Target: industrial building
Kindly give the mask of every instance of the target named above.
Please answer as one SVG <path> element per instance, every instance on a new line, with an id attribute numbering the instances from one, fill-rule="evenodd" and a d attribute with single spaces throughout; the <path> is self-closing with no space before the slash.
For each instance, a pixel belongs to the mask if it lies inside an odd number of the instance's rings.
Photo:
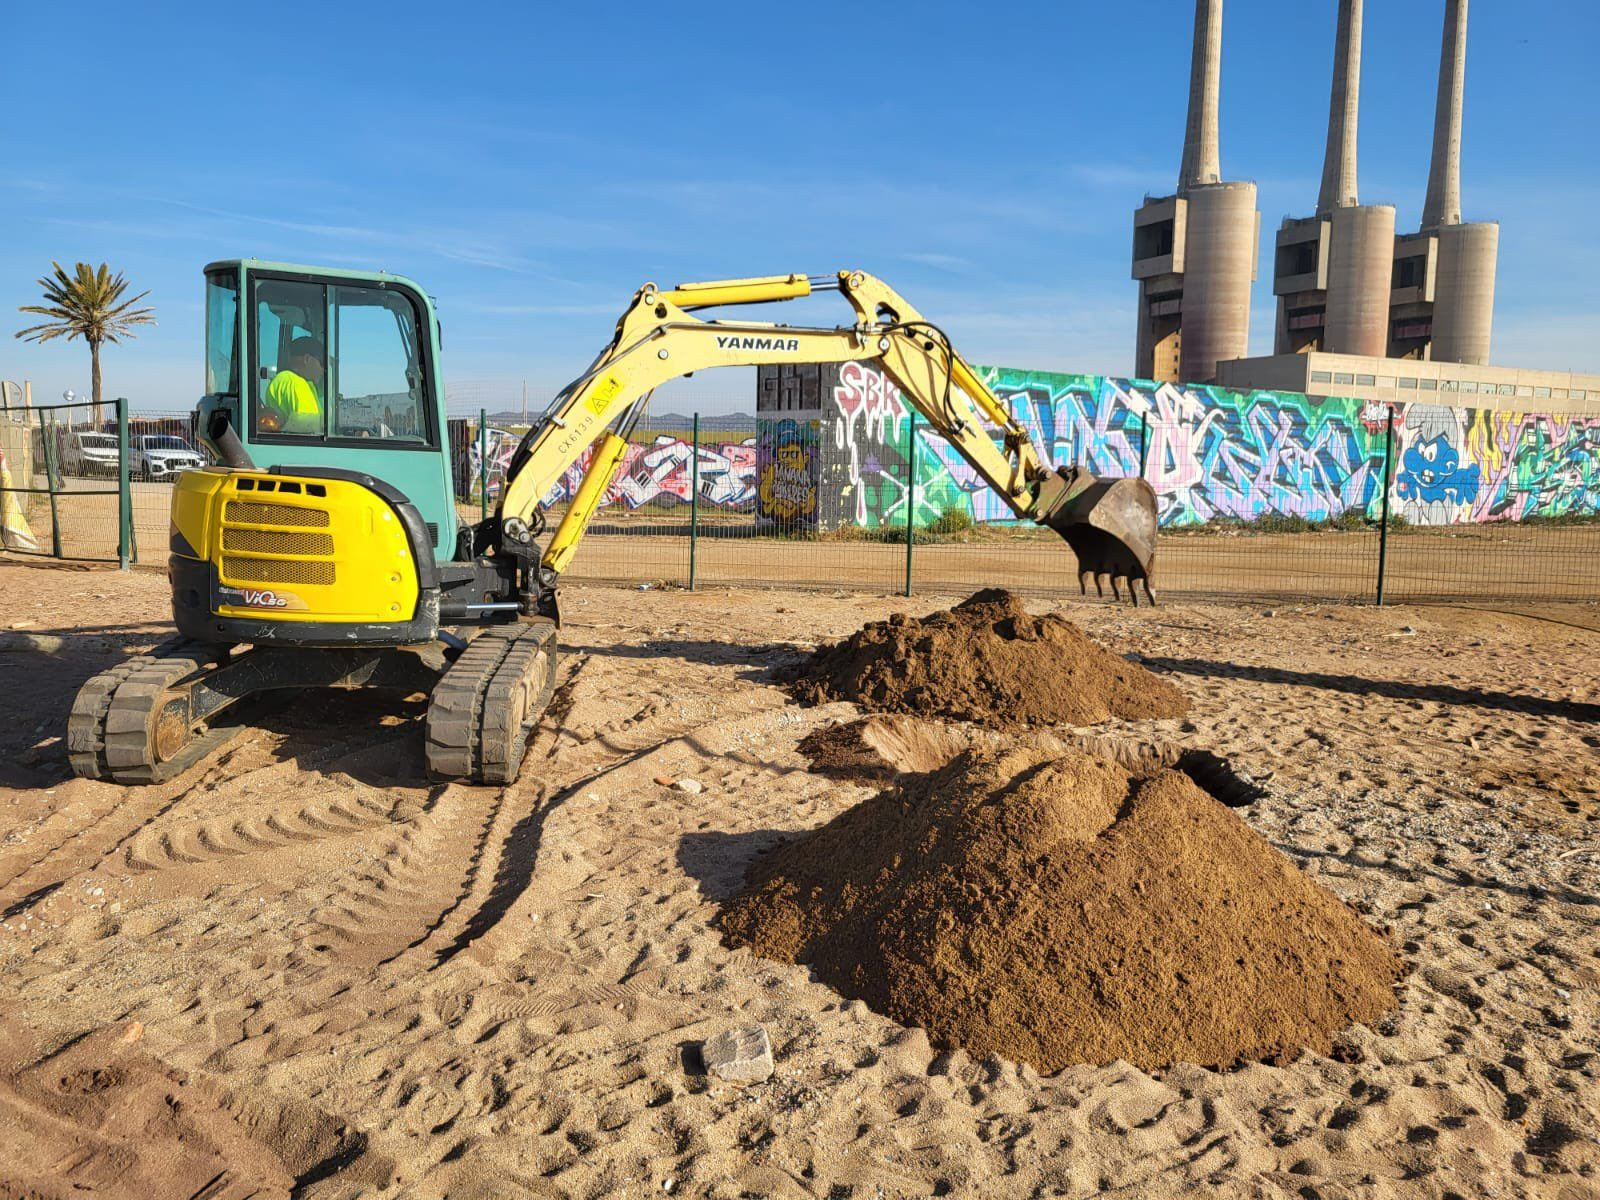
<path id="1" fill-rule="evenodd" d="M 1572 372 L 1326 353 L 1313 351 L 1230 361 L 1219 364 L 1217 385 L 1237 391 L 1299 392 L 1315 397 L 1332 397 L 1388 403 L 1412 402 L 1550 413 L 1593 413 L 1600 404 L 1600 375 Z"/>
<path id="2" fill-rule="evenodd" d="M 1278 309 L 1275 343 L 1278 355 L 1316 350 L 1380 357 L 1387 353 L 1391 283 L 1397 214 L 1391 205 L 1360 205 L 1358 198 L 1357 151 L 1363 0 L 1340 0 L 1337 19 L 1335 59 L 1326 152 L 1317 209 L 1314 217 L 1285 219 L 1276 236 L 1274 280 Z"/>
<path id="3" fill-rule="evenodd" d="M 1197 0 L 1187 126 L 1177 190 L 1173 196 L 1146 199 L 1134 216 L 1132 277 L 1140 283 L 1135 374 L 1151 380 L 1207 382 L 1215 377 L 1217 362 L 1247 354 L 1251 288 L 1257 273 L 1260 220 L 1254 183 L 1221 180 L 1218 105 L 1221 57 L 1222 0 Z"/>
<path id="4" fill-rule="evenodd" d="M 1343 369 L 1336 365 L 1288 371 L 1276 362 L 1281 356 L 1309 354 L 1487 366 L 1490 357 L 1499 232 L 1497 223 L 1463 221 L 1461 194 L 1461 152 L 1468 0 L 1446 0 L 1431 162 L 1423 216 L 1418 231 L 1397 236 L 1394 207 L 1359 203 L 1357 167 L 1363 0 L 1338 0 L 1329 120 L 1320 192 L 1314 215 L 1284 220 L 1274 239 L 1273 290 L 1278 302 L 1273 357 L 1247 359 L 1250 282 L 1255 278 L 1259 224 L 1254 185 L 1220 180 L 1217 97 L 1220 71 L 1221 0 L 1197 0 L 1188 122 L 1178 189 L 1174 196 L 1147 199 L 1134 216 L 1133 276 L 1140 284 L 1135 374 L 1150 380 L 1252 387 L 1280 386 L 1286 374 L 1304 375 L 1306 384 L 1321 384 L 1320 375 L 1444 381 L 1455 377 L 1399 368 Z M 1490 394 L 1523 385 L 1495 376 Z M 1572 392 L 1552 381 L 1528 386 Z M 1559 378 L 1562 372 L 1511 372 Z"/>
<path id="5" fill-rule="evenodd" d="M 1446 0 L 1431 168 L 1420 231 L 1396 240 L 1388 352 L 1390 357 L 1476 364 L 1489 363 L 1499 234 L 1496 222 L 1463 223 L 1460 175 L 1468 0 Z"/>

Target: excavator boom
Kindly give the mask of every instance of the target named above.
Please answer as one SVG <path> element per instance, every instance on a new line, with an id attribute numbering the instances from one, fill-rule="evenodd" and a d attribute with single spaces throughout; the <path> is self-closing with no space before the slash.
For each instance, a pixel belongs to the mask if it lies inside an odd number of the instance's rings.
<path id="1" fill-rule="evenodd" d="M 1015 513 L 1057 531 L 1077 555 L 1081 591 L 1092 579 L 1101 592 L 1106 581 L 1119 599 L 1124 585 L 1136 605 L 1140 585 L 1153 603 L 1150 587 L 1155 548 L 1156 508 L 1153 490 L 1142 480 L 1098 480 L 1082 468 L 1050 469 L 1012 414 L 955 350 L 948 336 L 881 280 L 861 271 L 842 271 L 834 276 L 793 275 L 683 284 L 665 291 L 646 283 L 617 324 L 614 338 L 586 372 L 561 392 L 513 455 L 497 514 L 502 551 L 526 554 L 539 525 L 539 502 L 608 426 L 631 428 L 659 384 L 708 367 L 858 361 L 875 361 L 932 429 L 949 442 Z M 854 310 L 854 323 L 831 328 L 779 325 L 742 320 L 703 321 L 694 312 L 714 307 L 788 301 L 823 291 L 839 291 Z M 547 587 L 565 565 L 621 459 L 609 441 L 594 456 L 576 499 L 539 560 Z"/>

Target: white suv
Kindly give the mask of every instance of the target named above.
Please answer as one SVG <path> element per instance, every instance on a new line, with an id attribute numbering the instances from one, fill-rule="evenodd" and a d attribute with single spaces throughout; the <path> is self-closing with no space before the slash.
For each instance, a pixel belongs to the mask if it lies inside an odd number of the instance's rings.
<path id="1" fill-rule="evenodd" d="M 142 435 L 132 439 L 130 451 L 130 473 L 139 478 L 150 480 L 170 480 L 180 471 L 203 467 L 203 459 L 196 449 L 181 437 L 170 435 Z"/>
<path id="2" fill-rule="evenodd" d="M 91 432 L 78 432 L 70 435 L 64 444 L 62 469 L 66 474 L 76 476 L 117 475 L 119 461 L 117 436 L 111 434 Z"/>

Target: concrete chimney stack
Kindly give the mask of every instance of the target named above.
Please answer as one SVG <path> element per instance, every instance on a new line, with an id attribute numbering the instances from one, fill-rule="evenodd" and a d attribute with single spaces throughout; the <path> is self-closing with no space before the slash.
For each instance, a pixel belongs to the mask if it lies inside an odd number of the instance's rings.
<path id="1" fill-rule="evenodd" d="M 1492 223 L 1463 223 L 1460 182 L 1468 0 L 1446 0 L 1430 175 L 1419 232 L 1397 239 L 1394 287 L 1391 298 L 1389 356 L 1486 365 L 1490 351 L 1498 250 L 1499 225 Z"/>
<path id="2" fill-rule="evenodd" d="M 1396 212 L 1391 205 L 1360 206 L 1357 191 L 1357 142 L 1362 34 L 1362 0 L 1339 0 L 1325 163 L 1315 216 L 1285 219 L 1277 235 L 1273 291 L 1279 298 L 1275 351 L 1279 354 L 1318 352 L 1380 357 L 1387 347 Z"/>
<path id="3" fill-rule="evenodd" d="M 1335 56 L 1325 160 L 1317 211 L 1318 216 L 1330 217 L 1335 209 L 1357 206 L 1357 149 L 1362 27 L 1362 0 L 1340 0 L 1337 20 Z"/>
<path id="4" fill-rule="evenodd" d="M 1422 221 L 1423 231 L 1461 223 L 1460 160 L 1466 53 L 1467 0 L 1446 0 L 1431 168 Z"/>
<path id="5" fill-rule="evenodd" d="M 1175 195 L 1147 199 L 1135 214 L 1132 275 L 1139 283 L 1139 313 L 1134 374 L 1145 380 L 1209 384 L 1217 377 L 1219 363 L 1246 356 L 1251 288 L 1256 275 L 1259 220 L 1254 183 L 1223 181 L 1220 170 L 1218 104 L 1221 58 L 1222 0 L 1196 0 L 1190 91 L 1183 156 Z"/>
<path id="6" fill-rule="evenodd" d="M 1193 187 L 1220 182 L 1219 119 L 1219 96 L 1222 24 L 1222 0 L 1197 0 L 1191 68 L 1191 82 L 1185 140 L 1178 185 L 1178 195 L 1186 195 Z"/>

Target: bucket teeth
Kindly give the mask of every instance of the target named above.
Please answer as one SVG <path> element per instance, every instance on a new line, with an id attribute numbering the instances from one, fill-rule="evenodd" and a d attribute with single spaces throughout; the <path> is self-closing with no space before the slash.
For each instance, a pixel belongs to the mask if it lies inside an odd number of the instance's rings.
<path id="1" fill-rule="evenodd" d="M 1120 603 L 1124 584 L 1131 604 L 1138 606 L 1138 585 L 1143 584 L 1146 603 L 1155 605 L 1150 583 L 1155 549 L 1157 510 L 1153 489 L 1142 479 L 1099 480 L 1085 470 L 1063 468 L 1041 482 L 1038 495 L 1039 521 L 1061 534 L 1077 555 L 1081 594 L 1087 595 L 1087 580 L 1093 577 L 1098 595 L 1103 597 L 1108 582 L 1114 599 Z"/>

